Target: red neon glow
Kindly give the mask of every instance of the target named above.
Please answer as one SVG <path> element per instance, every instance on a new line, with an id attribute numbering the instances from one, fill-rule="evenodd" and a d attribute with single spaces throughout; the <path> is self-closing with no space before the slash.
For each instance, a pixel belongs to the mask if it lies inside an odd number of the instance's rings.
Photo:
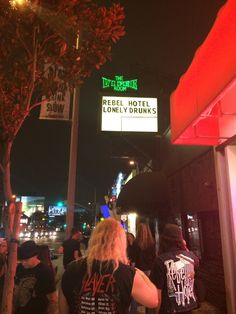
<path id="1" fill-rule="evenodd" d="M 219 145 L 236 134 L 236 1 L 229 0 L 220 11 L 212 29 L 203 44 L 197 51 L 193 60 L 188 70 L 181 78 L 178 86 L 171 96 L 171 121 L 172 143 L 177 144 L 208 145 Z"/>

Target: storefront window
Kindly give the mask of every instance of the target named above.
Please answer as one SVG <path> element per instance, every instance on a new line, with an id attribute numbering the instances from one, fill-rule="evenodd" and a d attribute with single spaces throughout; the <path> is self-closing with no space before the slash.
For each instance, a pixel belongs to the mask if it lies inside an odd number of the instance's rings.
<path id="1" fill-rule="evenodd" d="M 201 251 L 199 226 L 199 221 L 197 217 L 197 214 L 188 214 L 187 217 L 187 225 L 188 241 L 189 249 L 195 253 L 200 259 L 201 257 Z"/>

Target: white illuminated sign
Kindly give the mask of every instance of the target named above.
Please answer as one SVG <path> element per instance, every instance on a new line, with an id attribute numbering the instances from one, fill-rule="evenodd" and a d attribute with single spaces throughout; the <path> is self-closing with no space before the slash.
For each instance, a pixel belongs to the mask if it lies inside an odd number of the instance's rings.
<path id="1" fill-rule="evenodd" d="M 104 131 L 145 132 L 158 132 L 158 117 L 157 98 L 131 97 L 102 96 L 102 113 L 101 130 Z"/>
<path id="2" fill-rule="evenodd" d="M 64 206 L 49 206 L 48 211 L 48 216 L 52 217 L 57 216 L 66 215 L 67 208 Z"/>

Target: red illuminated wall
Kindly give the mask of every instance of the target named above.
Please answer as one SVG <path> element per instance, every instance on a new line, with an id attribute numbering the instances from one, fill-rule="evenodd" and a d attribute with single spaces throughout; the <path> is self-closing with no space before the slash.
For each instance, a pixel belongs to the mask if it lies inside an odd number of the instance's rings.
<path id="1" fill-rule="evenodd" d="M 181 78 L 178 86 L 171 96 L 171 121 L 172 143 L 177 144 L 210 145 L 218 145 L 236 135 L 236 0 L 229 0 L 226 4 L 220 11 L 213 27 L 202 46 L 198 49 L 192 62 L 188 70 Z"/>

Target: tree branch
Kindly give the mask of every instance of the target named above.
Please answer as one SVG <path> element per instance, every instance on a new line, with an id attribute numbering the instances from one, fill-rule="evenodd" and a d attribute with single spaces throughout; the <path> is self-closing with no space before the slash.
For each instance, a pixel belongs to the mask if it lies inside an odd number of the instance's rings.
<path id="1" fill-rule="evenodd" d="M 29 106 L 29 108 L 26 112 L 25 110 L 25 113 L 23 117 L 15 130 L 14 135 L 15 136 L 16 136 L 24 122 L 28 115 L 29 115 L 30 111 L 39 106 L 44 102 L 49 101 L 49 99 L 43 99 L 45 100 L 32 104 L 34 105 Z"/>
<path id="2" fill-rule="evenodd" d="M 30 102 L 33 94 L 35 83 L 36 78 L 37 60 L 37 51 L 38 47 L 37 40 L 37 35 L 38 27 L 34 27 L 33 45 L 34 49 L 33 57 L 32 74 L 32 79 L 29 85 L 29 92 L 27 96 L 26 105 L 26 111 L 29 111 L 30 106 Z"/>
<path id="3" fill-rule="evenodd" d="M 6 127 L 6 123 L 5 122 L 3 110 L 4 106 L 1 106 L 2 109 L 0 113 L 1 115 L 1 119 L 2 125 L 5 130 Z M 7 98 L 3 89 L 2 88 L 1 84 L 0 87 L 0 91 L 4 99 L 5 97 L 6 101 L 7 103 Z"/>
<path id="4" fill-rule="evenodd" d="M 17 28 L 16 31 L 17 38 L 18 38 L 22 45 L 25 49 L 29 57 L 32 58 L 32 54 L 30 50 L 28 48 L 26 44 L 23 40 L 19 31 L 19 28 Z"/>

